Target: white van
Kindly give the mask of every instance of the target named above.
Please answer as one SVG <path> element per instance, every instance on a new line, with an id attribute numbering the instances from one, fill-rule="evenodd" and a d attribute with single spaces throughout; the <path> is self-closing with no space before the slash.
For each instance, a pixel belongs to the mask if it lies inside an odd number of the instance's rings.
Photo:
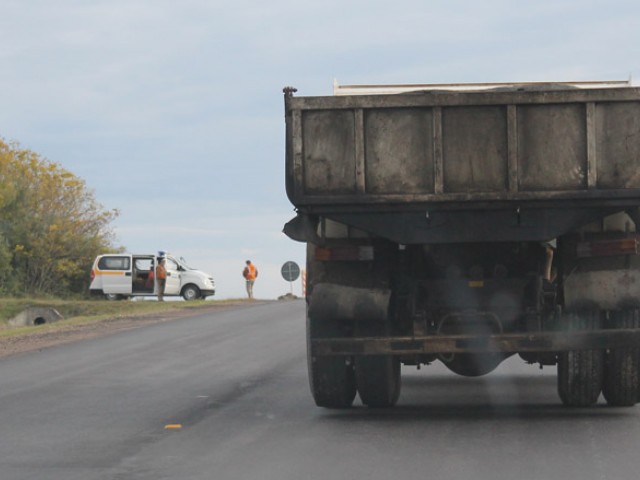
<path id="1" fill-rule="evenodd" d="M 131 254 L 102 254 L 95 259 L 91 273 L 91 279 L 90 290 L 91 294 L 104 295 L 109 299 L 124 299 L 134 296 L 148 296 L 157 295 L 157 286 L 154 275 L 157 258 L 154 254 L 135 255 Z M 215 283 L 211 275 L 187 266 L 183 258 L 178 259 L 170 255 L 165 255 L 167 275 L 164 296 L 181 296 L 186 300 L 193 300 L 215 295 Z"/>

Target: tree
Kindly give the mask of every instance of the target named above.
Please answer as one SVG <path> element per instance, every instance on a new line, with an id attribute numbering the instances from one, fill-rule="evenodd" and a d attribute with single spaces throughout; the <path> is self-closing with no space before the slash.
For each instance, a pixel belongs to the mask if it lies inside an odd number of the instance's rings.
<path id="1" fill-rule="evenodd" d="M 9 270 L 14 281 L 8 286 L 12 291 L 3 293 L 57 294 L 80 293 L 86 290 L 91 263 L 97 254 L 116 249 L 113 245 L 114 235 L 109 225 L 118 215 L 117 210 L 105 210 L 82 180 L 60 166 L 31 151 L 22 149 L 17 144 L 7 144 L 0 138 L 0 244 L 0 279 Z"/>

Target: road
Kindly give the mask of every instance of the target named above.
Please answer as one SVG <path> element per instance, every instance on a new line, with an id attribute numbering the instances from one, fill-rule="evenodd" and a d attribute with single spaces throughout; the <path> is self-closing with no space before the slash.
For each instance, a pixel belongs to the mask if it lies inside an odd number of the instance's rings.
<path id="1" fill-rule="evenodd" d="M 458 377 L 437 364 L 421 369 L 403 367 L 403 391 L 397 408 L 386 410 L 366 409 L 357 400 L 354 408 L 342 412 L 315 408 L 307 388 L 304 338 L 304 302 L 298 301 L 239 307 L 205 315 L 158 324 L 105 337 L 0 359 L 0 479 L 5 480 L 114 480 L 178 480 L 431 479 L 472 480 L 528 479 L 636 479 L 640 470 L 640 407 L 613 409 L 600 405 L 591 409 L 563 409 L 555 392 L 555 368 L 538 369 L 511 358 L 489 376 L 473 379 Z"/>

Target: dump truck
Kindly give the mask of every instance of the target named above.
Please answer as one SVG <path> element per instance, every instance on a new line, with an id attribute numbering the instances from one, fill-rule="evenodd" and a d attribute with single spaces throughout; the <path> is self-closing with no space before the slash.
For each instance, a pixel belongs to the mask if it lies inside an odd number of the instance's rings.
<path id="1" fill-rule="evenodd" d="M 640 217 L 640 89 L 627 82 L 357 86 L 334 86 L 334 96 L 297 96 L 295 87 L 284 88 L 286 143 L 286 192 L 297 213 L 283 228 L 288 237 L 307 244 L 307 343 L 309 382 L 316 405 L 329 408 L 349 408 L 358 394 L 364 406 L 391 407 L 399 400 L 402 365 L 422 367 L 439 361 L 454 373 L 465 376 L 487 375 L 506 359 L 517 355 L 527 364 L 557 367 L 557 391 L 563 404 L 574 407 L 594 406 L 602 395 L 610 406 L 634 406 L 640 397 L 640 260 L 638 248 Z"/>

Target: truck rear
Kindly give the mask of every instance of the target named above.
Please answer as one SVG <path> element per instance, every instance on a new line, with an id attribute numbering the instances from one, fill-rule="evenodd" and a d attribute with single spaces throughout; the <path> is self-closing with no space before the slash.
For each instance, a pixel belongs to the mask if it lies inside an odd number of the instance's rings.
<path id="1" fill-rule="evenodd" d="M 640 398 L 640 261 L 636 226 L 640 223 L 640 90 L 622 82 L 599 84 L 554 84 L 422 86 L 352 89 L 330 97 L 297 97 L 293 88 L 285 88 L 286 150 L 286 188 L 298 215 L 284 226 L 287 236 L 307 244 L 307 337 L 310 389 L 317 405 L 332 408 L 350 407 L 357 392 L 365 405 L 385 408 L 398 402 L 401 385 L 400 364 L 419 366 L 439 361 L 461 376 L 479 376 L 491 372 L 506 358 L 517 355 L 530 365 L 557 366 L 559 399 L 568 406 L 593 406 L 602 392 L 609 406 L 632 406 Z"/>

